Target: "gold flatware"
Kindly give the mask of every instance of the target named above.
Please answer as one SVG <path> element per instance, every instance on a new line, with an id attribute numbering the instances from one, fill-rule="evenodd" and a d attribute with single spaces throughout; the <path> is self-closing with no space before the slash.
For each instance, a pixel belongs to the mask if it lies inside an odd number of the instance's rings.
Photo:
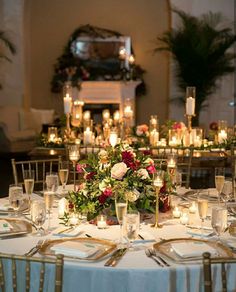
<path id="1" fill-rule="evenodd" d="M 156 262 L 159 266 L 164 267 L 164 265 L 154 256 L 150 250 L 151 249 L 146 249 L 145 252 L 146 256 L 150 258 Z"/>
<path id="2" fill-rule="evenodd" d="M 66 228 L 58 232 L 57 234 L 60 234 L 69 232 L 75 228 L 75 226 L 71 226 L 71 227 Z"/>
<path id="3" fill-rule="evenodd" d="M 120 248 L 122 249 L 117 249 L 107 261 L 105 262 L 104 266 L 106 266 L 113 267 L 117 265 L 117 264 L 124 255 L 126 253 L 127 249 L 128 248 Z"/>
<path id="4" fill-rule="evenodd" d="M 27 256 L 31 256 L 35 254 L 36 252 L 37 254 L 37 252 L 43 244 L 44 244 L 45 240 L 39 240 L 37 244 L 35 245 L 37 246 L 32 247 L 28 252 L 23 255 Z"/>

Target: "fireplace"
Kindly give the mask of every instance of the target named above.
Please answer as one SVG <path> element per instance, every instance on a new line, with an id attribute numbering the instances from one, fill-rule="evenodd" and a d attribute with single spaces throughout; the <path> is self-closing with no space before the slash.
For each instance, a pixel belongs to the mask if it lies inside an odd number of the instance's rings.
<path id="1" fill-rule="evenodd" d="M 134 108 L 135 113 L 135 91 L 136 87 L 140 84 L 140 81 L 84 81 L 81 85 L 81 89 L 79 92 L 75 87 L 73 93 L 73 100 L 78 98 L 84 101 L 85 105 L 84 104 L 84 109 L 90 109 L 95 118 L 95 123 L 97 118 L 99 121 L 99 110 L 102 114 L 102 110 L 106 108 L 110 109 L 111 113 L 119 108 L 121 116 L 123 116 L 124 102 L 125 104 L 126 99 L 130 99 L 132 101 Z M 134 119 L 135 122 L 135 116 Z"/>

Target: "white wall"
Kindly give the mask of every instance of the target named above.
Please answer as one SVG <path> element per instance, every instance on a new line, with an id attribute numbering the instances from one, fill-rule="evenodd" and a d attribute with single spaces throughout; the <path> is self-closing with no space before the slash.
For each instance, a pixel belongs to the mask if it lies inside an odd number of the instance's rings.
<path id="1" fill-rule="evenodd" d="M 0 82 L 4 88 L 0 92 L 0 105 L 22 105 L 23 101 L 24 76 L 23 72 L 24 68 L 23 66 L 24 62 L 23 53 L 24 53 L 23 40 L 23 17 L 24 15 L 23 10 L 23 6 L 24 0 L 0 0 L 0 26 L 2 31 L 6 32 L 10 39 L 15 45 L 17 50 L 17 54 L 13 56 L 10 55 L 6 49 L 7 56 L 13 61 L 10 63 L 4 60 L 1 60 L 0 67 L 1 67 L 0 74 Z"/>
<path id="2" fill-rule="evenodd" d="M 234 99 L 235 93 L 235 74 L 231 74 L 219 80 L 219 88 L 209 99 L 210 106 L 200 114 L 200 123 L 203 127 L 208 128 L 209 124 L 214 121 L 223 120 L 221 119 L 227 120 L 229 125 L 235 125 L 235 107 L 231 107 L 227 104 Z M 209 11 L 216 12 L 221 12 L 226 18 L 224 23 L 228 26 L 233 26 L 235 7 L 234 0 L 171 0 L 171 6 L 185 11 L 193 15 L 198 16 Z M 178 120 L 183 120 L 184 109 L 170 103 L 170 118 Z M 170 84 L 171 88 L 170 89 L 172 95 L 177 93 L 176 85 L 173 77 L 174 74 L 172 69 L 172 75 Z M 172 27 L 175 27 L 178 22 L 178 16 L 174 13 L 172 13 Z"/>

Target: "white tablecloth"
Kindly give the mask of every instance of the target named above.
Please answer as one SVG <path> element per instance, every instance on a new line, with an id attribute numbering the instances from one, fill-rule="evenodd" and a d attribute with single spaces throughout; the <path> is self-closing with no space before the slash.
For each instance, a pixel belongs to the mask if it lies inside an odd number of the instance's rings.
<path id="1" fill-rule="evenodd" d="M 151 292 L 195 292 L 203 291 L 203 273 L 201 265 L 196 264 L 186 265 L 179 265 L 172 263 L 170 267 L 160 267 L 151 259 L 146 257 L 145 252 L 145 248 L 154 244 L 153 243 L 135 244 L 134 250 L 128 251 L 115 268 L 103 266 L 108 257 L 98 262 L 89 262 L 69 259 L 65 258 L 64 270 L 63 291 L 68 292 L 72 292 L 76 291 L 83 292 L 142 292 L 146 291 Z M 160 216 L 165 223 L 163 229 L 155 229 L 150 227 L 150 225 L 142 225 L 142 230 L 146 231 L 154 236 L 156 240 L 183 237 L 190 237 L 189 230 L 184 225 L 180 224 L 179 219 L 172 219 L 170 214 L 166 213 Z M 23 254 L 36 244 L 39 238 L 31 234 L 27 236 L 10 239 L 4 239 L 0 240 L 0 251 L 4 253 Z M 99 229 L 94 225 L 86 223 L 81 225 L 83 233 L 79 236 L 84 237 L 85 233 L 97 238 L 118 240 L 119 236 L 119 226 L 111 226 L 107 229 Z M 231 271 L 229 285 L 230 283 L 229 291 L 236 291 L 236 279 L 235 274 L 236 270 L 230 267 Z M 217 291 L 220 291 L 220 269 L 215 269 L 213 278 L 216 282 Z M 199 225 L 200 221 L 197 214 L 190 214 L 190 224 Z M 58 227 L 57 209 L 55 204 L 53 215 L 52 226 Z M 52 291 L 52 281 L 48 281 L 45 291 Z M 59 238 L 52 235 L 53 231 L 50 235 L 45 236 L 44 238 Z M 206 220 L 205 224 L 210 226 L 210 220 Z M 43 227 L 47 228 L 47 221 Z M 3 203 L 3 198 L 0 203 Z"/>

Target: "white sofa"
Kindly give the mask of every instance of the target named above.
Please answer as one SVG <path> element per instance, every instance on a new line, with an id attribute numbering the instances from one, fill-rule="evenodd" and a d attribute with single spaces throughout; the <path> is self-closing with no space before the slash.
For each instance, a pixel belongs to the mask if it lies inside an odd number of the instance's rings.
<path id="1" fill-rule="evenodd" d="M 28 111 L 16 106 L 0 106 L 0 152 L 26 152 L 30 151 L 34 147 L 36 142 L 36 138 L 42 130 L 42 124 L 49 124 L 53 123 L 54 119 L 54 110 L 46 110 L 36 109 L 32 108 Z"/>

